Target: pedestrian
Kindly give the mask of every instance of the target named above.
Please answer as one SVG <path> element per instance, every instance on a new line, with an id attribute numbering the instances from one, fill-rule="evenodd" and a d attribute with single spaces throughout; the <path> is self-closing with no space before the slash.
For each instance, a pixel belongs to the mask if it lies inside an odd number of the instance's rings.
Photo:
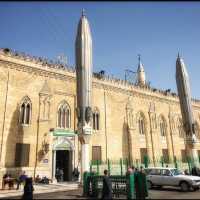
<path id="1" fill-rule="evenodd" d="M 146 180 L 146 174 L 142 166 L 140 167 L 140 171 L 136 172 L 135 175 L 135 185 L 136 195 L 136 199 L 146 199 L 144 198 L 148 196 L 148 194 Z"/>
<path id="2" fill-rule="evenodd" d="M 79 177 L 80 171 L 79 173 L 78 167 L 78 165 L 76 169 L 76 166 L 73 171 L 73 176 L 75 179 L 77 181 Z"/>
<path id="3" fill-rule="evenodd" d="M 28 200 L 32 200 L 33 198 L 33 192 L 34 190 L 32 181 L 32 177 L 27 177 L 29 178 L 26 178 L 24 189 L 24 193 L 22 197 L 22 199 Z"/>
<path id="4" fill-rule="evenodd" d="M 112 199 L 112 184 L 108 174 L 108 170 L 104 170 L 103 184 L 102 195 L 102 199 Z"/>
<path id="5" fill-rule="evenodd" d="M 184 172 L 185 175 L 190 175 L 188 169 L 185 169 Z"/>
<path id="6" fill-rule="evenodd" d="M 55 176 L 57 180 L 57 182 L 60 182 L 60 172 L 59 168 L 56 168 L 56 172 Z"/>
<path id="7" fill-rule="evenodd" d="M 24 183 L 27 177 L 25 173 L 25 172 L 24 170 L 17 180 L 17 186 L 16 190 L 18 190 L 20 185 L 22 184 L 20 183 Z"/>
<path id="8" fill-rule="evenodd" d="M 132 168 L 132 172 L 134 175 L 135 171 L 135 166 L 130 167 Z"/>
<path id="9" fill-rule="evenodd" d="M 126 175 L 128 175 L 132 174 L 132 168 L 130 167 L 128 167 L 128 169 L 126 173 Z"/>
<path id="10" fill-rule="evenodd" d="M 64 179 L 64 172 L 62 168 L 59 170 L 60 177 L 60 181 L 62 181 L 63 183 Z"/>
<path id="11" fill-rule="evenodd" d="M 39 175 L 37 175 L 35 179 L 35 183 L 40 183 L 41 179 Z"/>
<path id="12" fill-rule="evenodd" d="M 198 171 L 196 166 L 195 165 L 192 169 L 192 172 L 191 172 L 193 176 L 198 176 Z"/>

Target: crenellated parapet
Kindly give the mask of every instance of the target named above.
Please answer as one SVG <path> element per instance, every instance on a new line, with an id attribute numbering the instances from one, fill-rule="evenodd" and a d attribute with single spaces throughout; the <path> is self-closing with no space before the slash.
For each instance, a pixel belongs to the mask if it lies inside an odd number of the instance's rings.
<path id="1" fill-rule="evenodd" d="M 22 53 L 17 52 L 10 49 L 4 48 L 0 48 L 0 61 L 11 63 L 13 68 L 14 67 L 19 69 L 22 68 L 21 70 L 29 72 L 37 72 L 42 75 L 58 78 L 65 80 L 71 80 L 75 81 L 76 76 L 74 67 L 63 65 L 49 60 L 44 58 L 32 56 Z M 163 90 L 151 87 L 152 86 L 146 85 L 141 87 L 141 86 L 132 83 L 116 77 L 112 75 L 102 75 L 98 73 L 93 73 L 93 87 L 105 88 L 111 90 L 128 94 L 137 95 L 143 98 L 147 98 L 158 99 L 162 101 L 165 101 L 177 103 L 179 102 L 178 95 L 170 90 Z M 193 106 L 199 108 L 200 104 L 200 100 L 192 98 L 192 102 Z"/>
<path id="2" fill-rule="evenodd" d="M 120 92 L 132 94 L 142 96 L 140 97 L 149 98 L 147 97 L 158 99 L 162 101 L 168 101 L 170 104 L 170 102 L 179 103 L 178 93 L 177 95 L 175 92 L 171 92 L 170 89 L 166 90 L 163 90 L 151 87 L 149 85 L 141 86 L 143 87 L 140 86 L 124 80 L 113 76 L 105 75 L 101 76 L 100 74 L 94 73 L 93 76 L 93 85 L 94 85 L 101 88 L 103 87 L 107 89 L 109 89 L 109 88 L 114 91 L 120 91 Z M 200 104 L 200 100 L 194 99 L 192 99 L 193 106 L 198 107 L 199 109 Z"/>
<path id="3" fill-rule="evenodd" d="M 0 55 L 3 55 L 8 57 L 17 59 L 23 61 L 30 62 L 38 65 L 42 67 L 43 68 L 50 68 L 62 70 L 67 71 L 73 73 L 75 73 L 75 68 L 74 68 L 70 66 L 66 65 L 56 62 L 55 61 L 40 57 L 33 56 L 20 52 L 16 51 L 6 48 L 0 48 Z"/>

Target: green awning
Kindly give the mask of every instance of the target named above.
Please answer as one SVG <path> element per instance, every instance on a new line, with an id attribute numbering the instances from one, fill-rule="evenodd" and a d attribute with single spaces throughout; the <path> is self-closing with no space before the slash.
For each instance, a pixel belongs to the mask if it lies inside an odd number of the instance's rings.
<path id="1" fill-rule="evenodd" d="M 55 129 L 51 132 L 53 132 L 53 136 L 74 136 L 77 134 L 75 132 L 71 130 L 59 129 Z"/>

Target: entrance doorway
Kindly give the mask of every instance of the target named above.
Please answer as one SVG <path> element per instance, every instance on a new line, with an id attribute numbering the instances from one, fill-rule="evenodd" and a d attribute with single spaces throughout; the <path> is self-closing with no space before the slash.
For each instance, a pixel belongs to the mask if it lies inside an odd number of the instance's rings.
<path id="1" fill-rule="evenodd" d="M 72 151 L 68 150 L 56 150 L 56 169 L 62 169 L 63 171 L 63 181 L 72 181 Z"/>

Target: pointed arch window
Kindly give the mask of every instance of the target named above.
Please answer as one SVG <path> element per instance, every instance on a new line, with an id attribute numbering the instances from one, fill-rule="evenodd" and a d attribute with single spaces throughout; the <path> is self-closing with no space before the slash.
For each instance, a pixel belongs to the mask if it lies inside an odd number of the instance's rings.
<path id="1" fill-rule="evenodd" d="M 31 120 L 31 102 L 29 98 L 28 97 L 24 97 L 20 106 L 20 123 L 23 124 L 28 124 L 26 125 L 30 124 Z"/>
<path id="2" fill-rule="evenodd" d="M 57 116 L 57 126 L 60 128 L 65 128 L 63 129 L 70 128 L 71 125 L 70 124 L 71 114 L 69 105 L 65 102 L 61 104 L 58 109 Z"/>
<path id="3" fill-rule="evenodd" d="M 93 130 L 99 130 L 100 128 L 100 114 L 98 109 L 96 107 L 95 110 L 93 112 Z"/>
<path id="4" fill-rule="evenodd" d="M 145 133 L 145 122 L 143 121 L 145 121 L 143 116 L 140 112 L 140 115 L 138 119 L 138 122 L 139 134 L 144 135 Z"/>

